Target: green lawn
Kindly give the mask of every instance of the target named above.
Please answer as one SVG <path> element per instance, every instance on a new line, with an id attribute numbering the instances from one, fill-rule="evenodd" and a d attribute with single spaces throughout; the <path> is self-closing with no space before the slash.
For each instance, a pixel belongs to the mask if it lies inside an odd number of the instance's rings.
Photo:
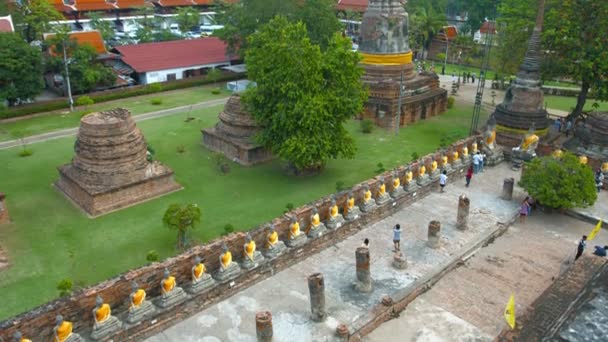
<path id="1" fill-rule="evenodd" d="M 114 276 L 131 268 L 143 265 L 148 251 L 155 250 L 164 258 L 174 254 L 175 233 L 162 226 L 161 217 L 168 205 L 175 202 L 199 204 L 202 208 L 202 223 L 194 232 L 194 239 L 203 242 L 218 237 L 226 223 L 231 223 L 239 230 L 245 230 L 267 221 L 281 214 L 288 202 L 297 206 L 333 192 L 337 181 L 351 185 L 375 175 L 379 161 L 388 169 L 409 161 L 411 153 L 415 151 L 421 155 L 436 150 L 442 136 L 467 136 L 472 107 L 457 106 L 445 114 L 402 129 L 398 135 L 376 128 L 372 134 L 364 134 L 359 131 L 359 121 L 348 122 L 348 128 L 356 139 L 358 150 L 355 159 L 330 161 L 321 175 L 301 178 L 286 176 L 279 161 L 247 169 L 231 162 L 231 173 L 221 176 L 214 166 L 209 152 L 200 145 L 201 137 L 200 128 L 213 125 L 222 106 L 193 112 L 196 120 L 186 123 L 181 114 L 142 122 L 138 125 L 156 151 L 156 157 L 174 169 L 177 181 L 184 186 L 183 190 L 146 203 L 94 219 L 88 219 L 50 185 L 57 179 L 56 166 L 70 161 L 73 154 L 74 137 L 64 138 L 31 145 L 34 155 L 26 158 L 17 157 L 19 148 L 0 150 L 0 165 L 3 165 L 0 189 L 7 194 L 8 206 L 14 223 L 0 228 L 0 240 L 9 257 L 12 267 L 0 273 L 0 320 L 41 304 L 57 296 L 56 284 L 62 279 L 70 278 L 81 285 L 89 285 Z M 176 151 L 182 144 L 186 151 L 181 154 Z"/>
<path id="2" fill-rule="evenodd" d="M 223 90 L 220 94 L 216 95 L 212 94 L 211 90 L 215 88 L 211 86 L 202 86 L 135 97 L 128 98 L 115 101 L 105 102 L 89 106 L 86 110 L 82 107 L 72 113 L 67 110 L 59 111 L 55 114 L 51 114 L 17 121 L 8 123 L 0 123 L 0 141 L 4 141 L 16 139 L 23 135 L 28 136 L 48 132 L 55 130 L 73 127 L 78 127 L 80 118 L 86 112 L 105 110 L 117 107 L 124 107 L 129 109 L 133 115 L 137 115 L 150 112 L 192 104 L 204 101 L 222 98 L 230 95 L 227 90 Z M 161 99 L 162 103 L 158 105 L 151 104 L 151 99 Z"/>
<path id="3" fill-rule="evenodd" d="M 577 97 L 552 96 L 545 96 L 545 102 L 547 103 L 547 107 L 569 112 L 576 106 Z M 595 109 L 592 106 L 596 100 L 593 99 L 587 99 L 584 109 L 590 111 Z M 599 106 L 598 111 L 608 111 L 608 102 L 598 102 Z"/>

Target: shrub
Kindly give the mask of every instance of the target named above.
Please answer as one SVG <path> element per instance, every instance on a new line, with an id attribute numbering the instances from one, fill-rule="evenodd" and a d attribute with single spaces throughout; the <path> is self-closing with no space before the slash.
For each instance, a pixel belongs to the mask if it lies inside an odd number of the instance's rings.
<path id="1" fill-rule="evenodd" d="M 537 158 L 525 165 L 525 170 L 522 175 L 519 185 L 525 189 L 529 194 L 542 205 L 551 208 L 559 208 L 568 209 L 578 207 L 586 207 L 594 204 L 597 198 L 597 193 L 593 171 L 589 166 L 581 163 L 576 155 L 569 153 L 564 153 L 561 158 L 555 158 L 551 156 Z"/>
<path id="2" fill-rule="evenodd" d="M 75 104 L 78 106 L 85 106 L 85 108 L 90 105 L 93 105 L 95 102 L 92 98 L 86 95 L 82 95 L 84 96 L 80 96 L 76 99 Z"/>
<path id="3" fill-rule="evenodd" d="M 73 286 L 73 281 L 70 279 L 65 279 L 61 280 L 58 284 L 56 288 L 60 291 L 59 295 L 62 297 L 71 294 Z"/>
<path id="4" fill-rule="evenodd" d="M 224 175 L 230 172 L 230 166 L 228 162 L 222 153 L 213 153 L 212 157 L 214 161 L 216 168 Z"/>
<path id="5" fill-rule="evenodd" d="M 286 204 L 286 208 L 285 212 L 288 212 L 293 210 L 294 208 L 294 204 L 292 203 L 288 203 Z"/>
<path id="6" fill-rule="evenodd" d="M 150 103 L 153 105 L 161 105 L 163 103 L 162 99 L 158 98 L 154 98 L 150 100 Z"/>
<path id="7" fill-rule="evenodd" d="M 439 53 L 435 55 L 435 59 L 439 61 L 445 61 L 446 54 L 444 53 Z"/>
<path id="8" fill-rule="evenodd" d="M 32 155 L 33 153 L 33 151 L 29 149 L 23 148 L 18 154 L 18 156 L 23 157 L 28 157 Z"/>
<path id="9" fill-rule="evenodd" d="M 211 93 L 215 95 L 219 95 L 221 93 L 221 89 L 219 88 L 215 88 L 211 90 Z"/>
<path id="10" fill-rule="evenodd" d="M 224 226 L 224 232 L 221 234 L 224 236 L 228 235 L 234 232 L 234 226 L 231 224 L 229 223 Z"/>
<path id="11" fill-rule="evenodd" d="M 345 189 L 345 185 L 344 181 L 337 181 L 336 184 L 336 191 L 339 192 L 343 191 Z"/>
<path id="12" fill-rule="evenodd" d="M 455 102 L 455 98 L 451 96 L 449 98 L 448 96 L 447 104 L 447 108 L 449 109 L 453 108 Z"/>
<path id="13" fill-rule="evenodd" d="M 372 133 L 374 126 L 374 122 L 370 119 L 365 119 L 360 122 L 360 127 L 362 132 L 365 133 Z"/>
<path id="14" fill-rule="evenodd" d="M 151 93 L 158 92 L 162 91 L 163 90 L 163 86 L 159 83 L 153 83 L 146 86 L 146 87 Z"/>
<path id="15" fill-rule="evenodd" d="M 176 147 L 176 152 L 181 154 L 185 152 L 186 150 L 185 146 L 181 144 Z"/>
<path id="16" fill-rule="evenodd" d="M 160 258 L 159 253 L 155 250 L 149 250 L 146 256 L 146 260 L 150 262 L 157 262 Z"/>
<path id="17" fill-rule="evenodd" d="M 419 158 L 419 154 L 416 152 L 412 152 L 411 155 L 411 160 L 414 161 L 418 160 Z"/>
<path id="18" fill-rule="evenodd" d="M 150 162 L 154 160 L 155 155 L 155 151 L 148 143 L 147 146 L 147 160 Z"/>
<path id="19" fill-rule="evenodd" d="M 382 173 L 386 170 L 385 169 L 384 166 L 382 162 L 379 162 L 377 165 L 378 170 L 377 168 L 376 172 L 377 174 Z"/>

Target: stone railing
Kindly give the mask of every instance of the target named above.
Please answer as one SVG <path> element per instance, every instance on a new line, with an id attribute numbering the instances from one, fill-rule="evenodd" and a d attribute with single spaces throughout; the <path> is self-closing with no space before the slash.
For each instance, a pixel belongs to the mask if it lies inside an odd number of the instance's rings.
<path id="1" fill-rule="evenodd" d="M 163 261 L 131 270 L 111 279 L 79 291 L 67 297 L 60 298 L 0 323 L 0 340 L 10 341 L 16 331 L 33 340 L 51 340 L 56 316 L 61 314 L 66 321 L 73 322 L 73 331 L 88 339 L 94 323 L 93 311 L 97 295 L 113 308 L 113 316 L 124 322 L 128 311 L 132 282 L 136 281 L 147 293 L 147 300 L 154 302 L 160 295 L 160 286 L 165 268 L 176 278 L 177 286 L 186 287 L 191 283 L 191 270 L 195 256 L 201 257 L 211 275 L 220 267 L 221 246 L 225 243 L 233 255 L 235 262 L 241 262 L 246 238 L 245 233 L 238 232 L 212 241 L 207 244 L 196 246 L 181 254 Z M 284 269 L 355 233 L 364 227 L 396 212 L 437 188 L 438 181 L 434 180 L 412 191 L 405 191 L 399 196 L 350 221 L 335 229 L 329 229 L 321 236 L 310 239 L 300 247 L 287 249 L 283 254 L 271 260 L 266 260 L 260 267 L 247 271 L 243 269 L 240 274 L 229 282 L 218 282 L 208 290 L 201 293 L 188 295 L 186 300 L 166 310 L 158 308 L 153 316 L 135 324 L 123 324 L 121 329 L 100 339 L 118 341 L 139 340 L 188 317 L 279 271 Z M 384 178 L 387 193 L 391 192 L 394 176 L 400 177 L 402 185 L 407 183 L 406 172 L 411 170 L 415 176 L 423 164 L 430 173 L 432 159 L 437 160 L 441 168 L 441 155 L 448 155 L 450 163 L 454 162 L 452 152 L 457 151 L 462 159 L 462 151 L 465 146 L 472 152 L 472 143 L 482 139 L 478 136 L 473 136 L 456 142 L 445 149 L 425 156 L 407 165 L 401 166 L 355 185 L 350 189 L 312 202 L 295 209 L 272 221 L 281 241 L 287 240 L 291 218 L 296 217 L 304 232 L 310 224 L 312 211 L 316 208 L 324 222 L 328 217 L 333 195 L 339 208 L 345 207 L 348 194 L 351 190 L 357 205 L 361 205 L 366 185 L 375 197 Z M 269 223 L 248 232 L 261 251 L 266 244 Z M 452 177 L 464 175 L 468 161 L 451 170 Z"/>

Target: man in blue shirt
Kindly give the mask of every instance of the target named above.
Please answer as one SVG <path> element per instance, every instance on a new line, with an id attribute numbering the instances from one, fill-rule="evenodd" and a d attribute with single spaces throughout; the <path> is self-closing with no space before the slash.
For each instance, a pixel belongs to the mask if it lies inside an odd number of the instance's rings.
<path id="1" fill-rule="evenodd" d="M 597 255 L 598 256 L 605 257 L 607 256 L 608 246 L 600 247 L 602 246 L 595 246 L 595 250 L 593 254 Z"/>
<path id="2" fill-rule="evenodd" d="M 583 235 L 581 240 L 580 240 L 577 248 L 577 252 L 575 258 L 576 261 L 582 254 L 586 246 L 587 235 Z"/>

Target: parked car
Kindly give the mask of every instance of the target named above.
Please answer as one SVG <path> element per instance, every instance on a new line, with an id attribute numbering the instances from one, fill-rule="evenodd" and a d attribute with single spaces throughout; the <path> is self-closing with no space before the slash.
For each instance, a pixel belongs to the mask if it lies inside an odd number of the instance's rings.
<path id="1" fill-rule="evenodd" d="M 181 35 L 181 30 L 179 29 L 179 25 L 176 23 L 172 23 L 174 24 L 170 24 L 169 29 L 171 32 L 172 33 L 177 35 Z"/>
<path id="2" fill-rule="evenodd" d="M 199 38 L 201 37 L 201 33 L 193 32 L 194 31 L 189 31 L 184 34 L 184 38 L 187 39 L 194 39 Z"/>
<path id="3" fill-rule="evenodd" d="M 224 28 L 224 26 L 222 25 L 202 25 L 200 26 L 201 36 L 211 36 L 215 30 L 218 30 Z"/>

